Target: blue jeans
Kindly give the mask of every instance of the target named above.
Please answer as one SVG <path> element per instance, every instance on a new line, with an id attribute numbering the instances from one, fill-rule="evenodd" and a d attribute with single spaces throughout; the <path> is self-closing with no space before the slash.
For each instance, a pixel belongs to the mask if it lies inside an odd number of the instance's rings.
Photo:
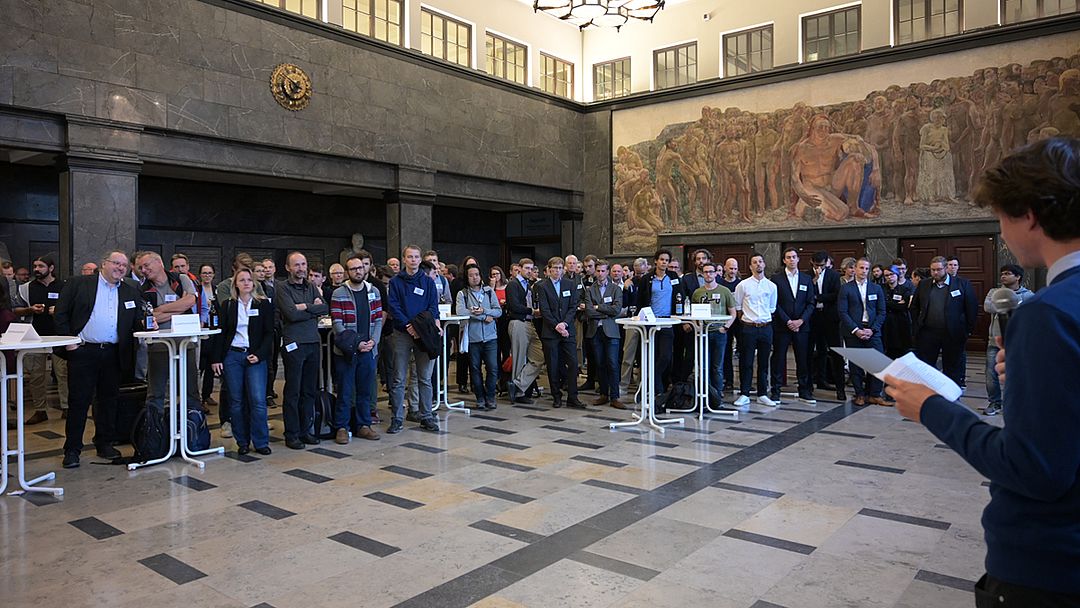
<path id="1" fill-rule="evenodd" d="M 707 335 L 707 345 L 709 357 L 709 367 L 708 371 L 710 400 L 720 400 L 725 383 L 723 372 L 728 334 L 717 331 L 710 331 Z"/>
<path id="2" fill-rule="evenodd" d="M 376 371 L 376 360 L 373 350 L 368 352 L 357 352 L 349 359 L 337 354 L 333 354 L 333 363 L 338 382 L 338 398 L 335 408 L 332 425 L 335 430 L 350 427 L 351 412 L 355 409 L 359 426 L 371 426 L 370 413 L 375 401 L 374 382 Z"/>
<path id="3" fill-rule="evenodd" d="M 469 342 L 468 346 L 470 358 L 470 368 L 473 390 L 478 403 L 486 403 L 495 406 L 497 381 L 499 372 L 498 361 L 498 340 L 489 340 L 484 342 Z M 486 367 L 486 376 L 481 376 L 481 363 Z"/>
<path id="4" fill-rule="evenodd" d="M 986 376 L 985 383 L 987 392 L 988 402 L 994 405 L 1000 405 L 1002 401 L 1001 388 L 999 378 L 995 369 L 997 353 L 1001 350 L 996 344 L 992 336 L 987 348 L 986 357 Z"/>
<path id="5" fill-rule="evenodd" d="M 428 355 L 415 344 L 411 336 L 403 331 L 394 330 L 391 339 L 394 360 L 392 385 L 390 392 L 390 402 L 393 419 L 399 421 L 404 420 L 404 399 L 407 373 L 411 356 L 415 356 L 415 375 L 418 381 L 419 403 L 419 414 L 422 419 L 432 419 L 432 383 L 435 360 L 430 359 Z"/>
<path id="6" fill-rule="evenodd" d="M 267 378 L 267 364 L 264 360 L 252 365 L 248 362 L 246 353 L 230 349 L 226 353 L 223 363 L 223 377 L 228 389 L 229 407 L 233 436 L 238 446 L 245 447 L 252 443 L 257 448 L 269 447 L 269 435 L 267 421 L 266 384 Z M 244 412 L 245 401 L 250 411 Z"/>
<path id="7" fill-rule="evenodd" d="M 598 376 L 599 382 L 598 395 L 606 396 L 611 400 L 617 400 L 620 395 L 620 376 L 621 368 L 619 359 L 621 352 L 621 339 L 608 337 L 599 328 L 592 338 L 593 342 L 594 363 L 600 372 Z"/>

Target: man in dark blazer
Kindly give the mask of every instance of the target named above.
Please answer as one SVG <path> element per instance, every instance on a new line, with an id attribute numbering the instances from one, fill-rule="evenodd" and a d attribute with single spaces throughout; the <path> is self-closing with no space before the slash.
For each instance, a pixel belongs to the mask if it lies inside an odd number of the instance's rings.
<path id="1" fill-rule="evenodd" d="M 842 286 L 838 298 L 838 312 L 840 320 L 840 330 L 847 347 L 856 348 L 872 348 L 884 353 L 881 333 L 886 317 L 885 295 L 881 286 L 869 280 L 870 262 L 864 257 L 855 262 L 855 279 Z M 853 404 L 860 407 L 867 404 L 890 405 L 882 397 L 883 384 L 881 380 L 872 375 L 867 376 L 863 369 L 851 363 L 852 384 L 854 393 Z"/>
<path id="2" fill-rule="evenodd" d="M 771 366 L 771 383 L 770 398 L 780 402 L 780 388 L 784 380 L 788 350 L 790 345 L 794 344 L 799 401 L 812 405 L 816 404 L 810 377 L 809 351 L 811 322 L 815 301 L 814 286 L 811 276 L 798 270 L 799 257 L 796 248 L 787 248 L 783 253 L 784 268 L 770 279 L 777 285 L 777 307 L 773 317 L 773 346 Z"/>
<path id="3" fill-rule="evenodd" d="M 621 314 L 622 304 L 622 287 L 616 282 L 609 280 L 610 263 L 606 260 L 600 259 L 595 261 L 594 282 L 585 290 L 586 316 L 586 341 L 592 344 L 595 357 L 593 361 L 598 371 L 599 396 L 592 404 L 597 405 L 610 404 L 615 409 L 626 409 L 619 399 L 619 374 L 620 370 L 619 359 L 621 348 L 620 328 L 615 320 Z"/>
<path id="4" fill-rule="evenodd" d="M 946 271 L 946 259 L 940 255 L 932 259 L 930 264 L 931 280 L 921 282 L 916 292 L 911 306 L 915 322 L 916 354 L 921 360 L 933 366 L 941 355 L 943 373 L 959 385 L 963 379 L 963 354 L 967 338 L 974 330 L 979 305 L 978 298 L 970 282 L 959 277 L 950 277 Z"/>
<path id="5" fill-rule="evenodd" d="M 819 389 L 836 391 L 836 396 L 839 401 L 847 401 L 842 358 L 829 348 L 843 345 L 840 334 L 837 301 L 841 286 L 840 274 L 829 266 L 830 258 L 828 252 L 819 251 L 811 258 L 814 270 L 815 310 L 811 318 L 811 345 L 814 375 L 814 383 Z M 830 378 L 835 385 L 828 382 Z"/>
<path id="6" fill-rule="evenodd" d="M 94 444 L 99 457 L 112 459 L 121 455 L 111 444 L 130 429 L 117 429 L 117 401 L 121 380 L 133 377 L 135 341 L 133 333 L 142 329 L 143 302 L 138 289 L 124 280 L 128 271 L 128 257 L 123 251 L 110 251 L 103 258 L 99 271 L 91 275 L 75 277 L 68 281 L 60 293 L 55 310 L 56 329 L 60 335 L 79 336 L 83 341 L 82 345 L 65 347 L 59 354 L 68 359 L 69 375 L 69 410 L 66 426 L 63 468 L 79 467 L 88 410 L 96 395 Z"/>
<path id="7" fill-rule="evenodd" d="M 563 407 L 561 389 L 565 388 L 567 395 L 566 406 L 585 409 L 584 404 L 578 399 L 575 379 L 578 371 L 575 319 L 580 296 L 576 281 L 564 277 L 565 261 L 557 256 L 549 259 L 546 269 L 547 278 L 539 283 L 536 290 L 542 321 L 540 338 L 543 344 L 554 408 Z"/>
<path id="8" fill-rule="evenodd" d="M 506 287 L 506 304 L 503 312 L 508 318 L 508 331 L 511 344 L 512 374 L 508 383 L 509 395 L 512 403 L 531 405 L 532 401 L 528 396 L 528 391 L 540 374 L 543 366 L 543 357 L 534 322 L 534 305 L 532 287 L 529 277 L 535 264 L 530 258 L 522 258 L 519 262 L 520 270 L 518 274 L 510 278 Z"/>

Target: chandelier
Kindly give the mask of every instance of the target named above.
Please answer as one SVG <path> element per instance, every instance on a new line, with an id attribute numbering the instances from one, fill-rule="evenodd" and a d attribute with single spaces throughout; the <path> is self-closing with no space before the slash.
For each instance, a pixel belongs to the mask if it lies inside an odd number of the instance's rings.
<path id="1" fill-rule="evenodd" d="M 651 22 L 659 11 L 664 8 L 666 0 L 533 0 L 534 12 L 541 11 L 562 20 L 570 22 L 583 30 L 590 27 L 614 27 L 618 29 L 632 19 Z"/>

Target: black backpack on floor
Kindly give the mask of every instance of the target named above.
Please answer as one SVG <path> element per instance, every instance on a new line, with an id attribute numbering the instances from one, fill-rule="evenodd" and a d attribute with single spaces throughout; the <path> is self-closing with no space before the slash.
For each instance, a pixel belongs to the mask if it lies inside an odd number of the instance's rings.
<path id="1" fill-rule="evenodd" d="M 132 431 L 131 443 L 135 449 L 134 462 L 145 462 L 163 457 L 168 453 L 171 437 L 168 428 L 165 411 L 151 407 L 145 407 L 137 414 Z"/>
<path id="2" fill-rule="evenodd" d="M 661 409 L 665 410 L 686 410 L 691 408 L 692 403 L 694 396 L 694 390 L 689 382 L 677 382 L 672 385 L 668 392 L 664 394 L 657 400 L 661 404 Z"/>
<path id="3" fill-rule="evenodd" d="M 328 390 L 321 390 L 317 396 L 315 401 L 313 425 L 313 432 L 316 437 L 323 439 L 333 438 L 334 434 L 333 424 L 334 412 L 336 404 L 336 396 Z"/>

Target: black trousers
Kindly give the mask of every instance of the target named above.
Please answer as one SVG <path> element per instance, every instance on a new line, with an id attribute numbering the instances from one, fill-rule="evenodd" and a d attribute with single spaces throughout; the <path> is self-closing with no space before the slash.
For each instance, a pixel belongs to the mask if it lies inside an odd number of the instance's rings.
<path id="1" fill-rule="evenodd" d="M 75 350 L 68 352 L 69 388 L 68 400 L 69 404 L 64 451 L 82 452 L 83 444 L 82 440 L 90 405 L 94 403 L 95 434 L 93 440 L 94 445 L 101 445 L 122 439 L 118 436 L 117 419 L 118 414 L 117 403 L 121 379 L 119 355 L 117 345 L 84 344 Z"/>
<path id="2" fill-rule="evenodd" d="M 318 343 L 299 344 L 292 352 L 282 352 L 285 369 L 285 380 L 283 414 L 285 429 L 285 439 L 296 439 L 308 433 L 314 420 L 314 408 L 318 392 L 318 380 L 320 355 Z"/>
<path id="3" fill-rule="evenodd" d="M 844 386 L 843 359 L 829 348 L 842 346 L 838 321 L 833 320 L 820 313 L 816 313 L 811 319 L 810 338 L 811 359 L 813 367 L 813 382 L 818 385 L 829 383 L 835 385 L 839 388 Z"/>
<path id="4" fill-rule="evenodd" d="M 672 384 L 672 368 L 674 341 L 674 328 L 661 328 L 654 334 L 654 371 L 655 383 L 654 390 L 657 395 L 663 393 L 668 385 Z"/>
<path id="5" fill-rule="evenodd" d="M 773 340 L 773 332 L 771 324 L 759 327 L 743 323 L 741 329 L 739 348 L 740 360 L 740 393 L 750 398 L 751 386 L 753 377 L 755 354 L 757 361 L 757 385 L 758 396 L 765 396 L 768 391 L 770 354 Z"/>
<path id="6" fill-rule="evenodd" d="M 734 364 L 733 355 L 735 342 L 739 339 L 739 335 L 742 323 L 736 321 L 727 332 L 728 336 L 725 346 L 725 351 L 722 371 L 724 378 L 724 384 L 725 390 L 729 387 L 734 387 Z"/>
<path id="7" fill-rule="evenodd" d="M 985 573 L 975 586 L 975 602 L 976 608 L 1075 608 L 1080 605 L 1080 595 L 1060 593 L 1012 584 L 997 579 Z"/>
<path id="8" fill-rule="evenodd" d="M 681 326 L 672 327 L 673 335 L 672 382 L 687 382 L 694 366 L 694 344 L 695 334 L 693 330 L 688 331 Z"/>
<path id="9" fill-rule="evenodd" d="M 916 337 L 916 355 L 919 359 L 932 366 L 936 364 L 939 355 L 941 356 L 943 373 L 959 385 L 963 379 L 963 357 L 966 338 L 949 334 L 948 330 L 939 330 L 927 328 L 921 328 Z"/>
<path id="10" fill-rule="evenodd" d="M 565 388 L 569 399 L 577 399 L 577 388 L 576 379 L 578 372 L 578 366 L 576 340 L 575 335 L 564 338 L 545 338 L 541 339 L 546 363 L 551 395 L 557 401 L 561 400 L 561 389 Z"/>
<path id="11" fill-rule="evenodd" d="M 799 396 L 809 396 L 813 391 L 809 364 L 810 334 L 808 325 L 804 325 L 798 332 L 792 332 L 786 327 L 774 327 L 773 346 L 771 364 L 771 392 L 779 395 L 780 387 L 784 384 L 787 352 L 790 346 L 794 345 L 798 390 Z"/>
<path id="12" fill-rule="evenodd" d="M 279 329 L 275 329 L 273 341 L 273 353 L 267 367 L 267 372 L 268 376 L 266 386 L 266 396 L 271 397 L 275 394 L 274 387 L 274 382 L 278 373 L 278 362 L 281 351 L 282 336 Z"/>

